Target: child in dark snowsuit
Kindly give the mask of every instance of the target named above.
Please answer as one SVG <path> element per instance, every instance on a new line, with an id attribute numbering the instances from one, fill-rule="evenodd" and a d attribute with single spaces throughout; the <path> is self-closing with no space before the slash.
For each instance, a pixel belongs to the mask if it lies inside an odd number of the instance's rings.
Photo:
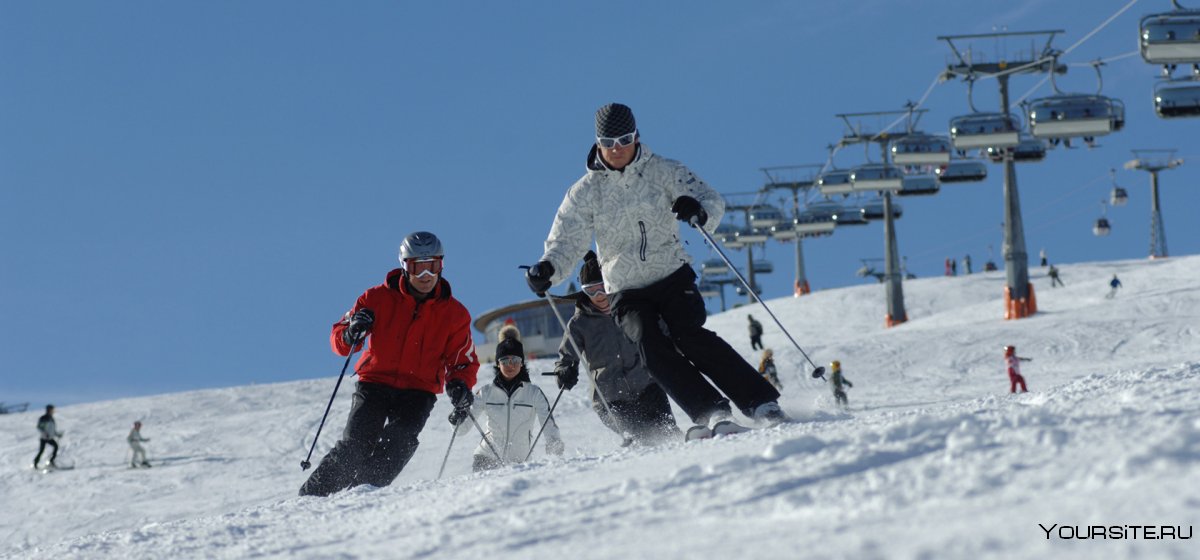
<path id="1" fill-rule="evenodd" d="M 830 363 L 831 377 L 830 381 L 832 382 L 834 396 L 838 403 L 843 408 L 848 408 L 848 398 L 843 388 L 843 384 L 847 387 L 853 387 L 853 384 L 842 374 L 840 361 L 834 361 Z"/>

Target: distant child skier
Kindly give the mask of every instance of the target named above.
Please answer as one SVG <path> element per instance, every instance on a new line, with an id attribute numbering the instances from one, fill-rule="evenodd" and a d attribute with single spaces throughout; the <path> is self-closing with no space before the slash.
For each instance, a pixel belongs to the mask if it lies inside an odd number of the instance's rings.
<path id="1" fill-rule="evenodd" d="M 468 416 L 473 414 L 486 435 L 474 452 L 473 470 L 477 472 L 523 462 L 529 454 L 538 431 L 545 424 L 542 435 L 547 455 L 563 455 L 564 445 L 555 422 L 549 417 L 550 405 L 544 392 L 532 382 L 524 362 L 525 354 L 518 329 L 511 324 L 502 328 L 496 351 L 495 377 L 492 382 L 479 388 L 470 408 L 455 408 L 448 418 L 461 435 L 474 430 L 474 425 Z"/>
<path id="2" fill-rule="evenodd" d="M 1020 371 L 1019 361 L 1031 361 L 1031 358 L 1020 357 L 1015 354 L 1015 346 L 1011 346 L 1004 347 L 1007 371 L 1010 381 L 1010 393 L 1016 393 L 1018 384 L 1022 393 L 1027 392 L 1026 382 Z"/>
<path id="3" fill-rule="evenodd" d="M 770 349 L 765 349 L 758 369 L 765 379 L 773 385 L 778 390 L 782 391 L 783 387 L 779 379 L 776 366 L 773 357 L 773 351 Z"/>
<path id="4" fill-rule="evenodd" d="M 1110 292 L 1106 295 L 1106 299 L 1111 299 L 1115 297 L 1118 290 L 1123 286 L 1115 273 L 1109 283 L 1110 287 Z"/>
<path id="5" fill-rule="evenodd" d="M 37 426 L 40 436 L 40 440 L 39 449 L 32 466 L 37 469 L 44 450 L 46 446 L 50 446 L 52 450 L 48 465 L 49 468 L 57 468 L 55 461 L 59 448 L 57 439 L 63 436 L 63 432 L 57 430 L 56 423 L 53 417 L 55 407 L 52 405 L 46 405 L 45 414 L 40 417 L 38 421 Z"/>
<path id="6" fill-rule="evenodd" d="M 1058 286 L 1066 286 L 1061 280 L 1059 276 L 1059 271 L 1054 265 L 1050 265 L 1048 271 L 1048 276 L 1050 277 L 1052 284 L 1051 283 L 1052 288 Z"/>
<path id="7" fill-rule="evenodd" d="M 131 463 L 131 468 L 136 468 L 140 467 L 149 468 L 151 466 L 146 459 L 145 450 L 140 443 L 150 441 L 149 439 L 142 436 L 140 432 L 142 425 L 141 421 L 135 421 L 132 428 L 127 437 L 127 441 L 130 446 L 133 453 Z"/>
<path id="8" fill-rule="evenodd" d="M 845 378 L 842 372 L 840 361 L 835 360 L 831 362 L 830 367 L 831 376 L 829 381 L 832 383 L 833 393 L 837 402 L 843 409 L 848 408 L 848 398 L 843 386 L 852 388 L 853 384 L 849 380 Z"/>

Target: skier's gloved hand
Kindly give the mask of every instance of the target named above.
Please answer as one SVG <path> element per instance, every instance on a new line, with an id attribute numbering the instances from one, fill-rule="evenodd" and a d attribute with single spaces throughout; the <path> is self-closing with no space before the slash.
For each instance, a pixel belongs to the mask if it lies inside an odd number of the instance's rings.
<path id="1" fill-rule="evenodd" d="M 698 200 L 687 195 L 676 198 L 670 210 L 674 212 L 678 220 L 697 226 L 703 226 L 707 223 L 708 216 Z"/>
<path id="2" fill-rule="evenodd" d="M 449 422 L 454 426 L 457 426 L 463 422 L 468 416 L 468 408 L 456 408 L 451 411 L 448 417 Z"/>
<path id="3" fill-rule="evenodd" d="M 446 391 L 455 409 L 469 409 L 473 402 L 473 395 L 464 381 L 456 379 L 449 381 L 446 385 Z"/>
<path id="4" fill-rule="evenodd" d="M 539 297 L 544 297 L 546 292 L 552 286 L 551 279 L 555 271 L 551 263 L 543 260 L 528 268 L 526 272 L 526 277 L 527 283 L 531 290 Z"/>
<path id="5" fill-rule="evenodd" d="M 353 315 L 350 319 L 347 327 L 343 332 L 343 341 L 348 345 L 352 346 L 360 342 L 365 338 L 372 328 L 375 317 L 373 311 L 367 308 L 362 308 Z"/>
<path id="6" fill-rule="evenodd" d="M 564 364 L 556 368 L 555 372 L 557 385 L 560 389 L 571 390 L 578 382 L 579 377 L 578 362 L 568 364 Z"/>

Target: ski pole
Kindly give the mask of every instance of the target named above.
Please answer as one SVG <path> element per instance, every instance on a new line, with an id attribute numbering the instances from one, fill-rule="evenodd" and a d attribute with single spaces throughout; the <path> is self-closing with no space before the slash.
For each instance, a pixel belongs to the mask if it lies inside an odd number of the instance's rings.
<path id="1" fill-rule="evenodd" d="M 454 443 L 457 434 L 458 428 L 455 424 L 452 430 L 452 435 L 440 468 L 436 479 L 440 479 L 444 471 L 449 455 Z"/>
<path id="2" fill-rule="evenodd" d="M 352 357 L 356 352 L 355 347 L 361 342 L 360 338 L 355 344 L 351 346 L 351 350 L 342 369 L 319 426 L 307 456 L 301 463 L 302 471 L 308 469 L 311 465 L 310 460 L 320 435 L 321 431 L 326 420 L 345 373 Z"/>
<path id="3" fill-rule="evenodd" d="M 473 424 L 490 450 L 494 453 L 500 463 L 503 465 L 505 461 L 502 455 L 500 455 L 477 421 L 475 416 L 468 408 L 467 413 Z"/>
<path id="4" fill-rule="evenodd" d="M 814 378 L 823 377 L 825 367 L 817 366 L 813 362 L 756 292 L 749 284 L 738 270 L 727 257 L 719 245 L 706 230 L 695 222 L 695 217 L 688 223 L 699 232 L 716 251 L 721 258 L 747 290 L 763 308 L 796 348 L 814 369 L 811 375 Z M 800 377 L 802 383 L 804 378 Z"/>
<path id="5" fill-rule="evenodd" d="M 546 425 L 552 420 L 553 412 L 565 390 L 564 388 L 560 388 L 555 400 L 550 408 L 546 419 L 543 423 L 537 434 L 531 444 L 531 446 L 523 462 L 529 459 Z"/>

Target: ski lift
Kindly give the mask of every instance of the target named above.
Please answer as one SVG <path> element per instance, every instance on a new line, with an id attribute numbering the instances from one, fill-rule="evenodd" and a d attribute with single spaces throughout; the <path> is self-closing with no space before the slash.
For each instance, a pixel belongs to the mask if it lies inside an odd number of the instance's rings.
<path id="1" fill-rule="evenodd" d="M 986 153 L 989 159 L 994 163 L 1001 163 L 1005 152 L 1011 153 L 1014 162 L 1036 162 L 1044 159 L 1047 151 L 1046 141 L 1028 135 L 1022 134 L 1020 142 L 1016 146 L 1009 148 L 988 147 Z"/>
<path id="2" fill-rule="evenodd" d="M 729 274 L 730 271 L 728 266 L 723 260 L 718 258 L 719 259 L 710 259 L 703 262 L 701 266 L 701 276 L 704 278 L 714 278 L 723 277 Z"/>
<path id="3" fill-rule="evenodd" d="M 1111 226 L 1106 216 L 1107 207 L 1106 202 L 1107 201 L 1101 200 L 1102 212 L 1102 216 L 1096 220 L 1092 230 L 1095 236 L 1101 237 L 1109 235 L 1111 231 Z"/>
<path id="4" fill-rule="evenodd" d="M 793 219 L 793 223 L 782 223 L 774 225 L 770 229 L 770 234 L 772 238 L 782 242 L 787 242 L 796 239 L 799 235 L 795 227 Z"/>
<path id="5" fill-rule="evenodd" d="M 738 296 L 744 296 L 748 295 L 744 285 L 738 284 L 735 290 Z M 755 293 L 759 295 L 763 294 L 761 286 L 755 285 Z"/>
<path id="6" fill-rule="evenodd" d="M 861 210 L 862 217 L 866 220 L 880 220 L 885 217 L 884 202 L 882 198 L 876 198 L 864 204 Z M 902 215 L 902 208 L 900 204 L 893 202 L 891 206 L 892 219 L 899 219 Z"/>
<path id="7" fill-rule="evenodd" d="M 762 229 L 754 227 L 741 228 L 736 235 L 736 239 L 744 246 L 746 245 L 765 242 L 769 237 L 769 230 Z"/>
<path id="8" fill-rule="evenodd" d="M 867 164 L 856 167 L 851 172 L 850 179 L 854 191 L 880 191 L 884 190 L 893 191 L 899 190 L 902 186 L 902 175 L 898 167 L 885 164 Z"/>
<path id="9" fill-rule="evenodd" d="M 987 176 L 987 168 L 985 164 L 979 161 L 967 160 L 953 161 L 947 166 L 937 168 L 936 173 L 940 183 L 975 182 L 984 180 Z"/>
<path id="10" fill-rule="evenodd" d="M 836 194 L 846 194 L 853 191 L 853 186 L 850 179 L 850 171 L 834 169 L 821 174 L 817 180 L 818 187 L 822 195 L 828 196 Z"/>
<path id="11" fill-rule="evenodd" d="M 824 235 L 832 233 L 835 227 L 836 223 L 834 219 L 835 212 L 826 212 L 809 210 L 800 214 L 793 222 L 793 230 L 799 235 L 803 237 Z"/>
<path id="12" fill-rule="evenodd" d="M 717 297 L 721 293 L 719 284 L 703 281 L 702 281 L 697 284 L 699 293 L 704 298 Z"/>
<path id="13" fill-rule="evenodd" d="M 1200 117 L 1200 81 L 1190 80 L 1174 80 L 1161 82 L 1155 87 L 1154 100 L 1155 111 L 1160 118 Z"/>
<path id="14" fill-rule="evenodd" d="M 753 270 L 755 274 L 768 274 L 773 273 L 774 269 L 773 262 L 769 260 L 761 259 L 753 261 Z"/>
<path id="15" fill-rule="evenodd" d="M 1020 127 L 1015 116 L 1005 113 L 983 113 L 977 112 L 953 118 L 950 122 L 950 128 L 951 136 L 955 149 L 960 150 L 994 147 L 1008 147 L 1017 145 L 1020 141 L 1019 134 Z"/>
<path id="16" fill-rule="evenodd" d="M 738 244 L 737 238 L 738 226 L 730 223 L 720 223 L 714 231 L 714 237 L 718 239 L 724 244 L 728 246 L 733 245 L 733 248 L 739 248 L 743 245 Z"/>
<path id="17" fill-rule="evenodd" d="M 780 210 L 774 206 L 763 204 L 753 206 L 750 210 L 749 220 L 752 227 L 768 229 L 777 224 L 785 220 L 784 216 Z"/>
<path id="18" fill-rule="evenodd" d="M 902 182 L 902 188 L 897 192 L 897 196 L 910 196 L 931 195 L 936 194 L 940 191 L 940 186 L 936 175 L 904 175 Z"/>
<path id="19" fill-rule="evenodd" d="M 1087 144 L 1092 145 L 1095 137 L 1106 135 L 1124 127 L 1124 105 L 1119 101 L 1100 94 L 1103 84 L 1100 66 L 1104 63 L 1097 61 L 1092 64 L 1097 76 L 1098 85 L 1096 94 L 1069 94 L 1061 92 L 1056 83 L 1054 69 L 1057 65 L 1057 58 L 1050 68 L 1050 82 L 1056 94 L 1034 100 L 1029 103 L 1027 113 L 1031 133 L 1034 137 L 1063 139 L 1081 136 Z"/>
<path id="20" fill-rule="evenodd" d="M 951 142 L 945 137 L 916 132 L 892 141 L 891 145 L 892 161 L 899 165 L 944 165 L 949 163 Z"/>
<path id="21" fill-rule="evenodd" d="M 1127 204 L 1128 200 L 1128 194 L 1126 190 L 1116 184 L 1115 177 L 1115 169 L 1110 171 L 1113 177 L 1113 186 L 1110 195 L 1109 203 L 1113 206 L 1123 206 Z"/>
<path id="22" fill-rule="evenodd" d="M 1149 15 L 1142 18 L 1139 23 L 1140 37 L 1139 44 L 1142 57 L 1147 62 L 1153 64 L 1187 64 L 1200 63 L 1200 11 L 1184 9 L 1176 0 L 1172 0 L 1175 10 L 1171 12 Z"/>

